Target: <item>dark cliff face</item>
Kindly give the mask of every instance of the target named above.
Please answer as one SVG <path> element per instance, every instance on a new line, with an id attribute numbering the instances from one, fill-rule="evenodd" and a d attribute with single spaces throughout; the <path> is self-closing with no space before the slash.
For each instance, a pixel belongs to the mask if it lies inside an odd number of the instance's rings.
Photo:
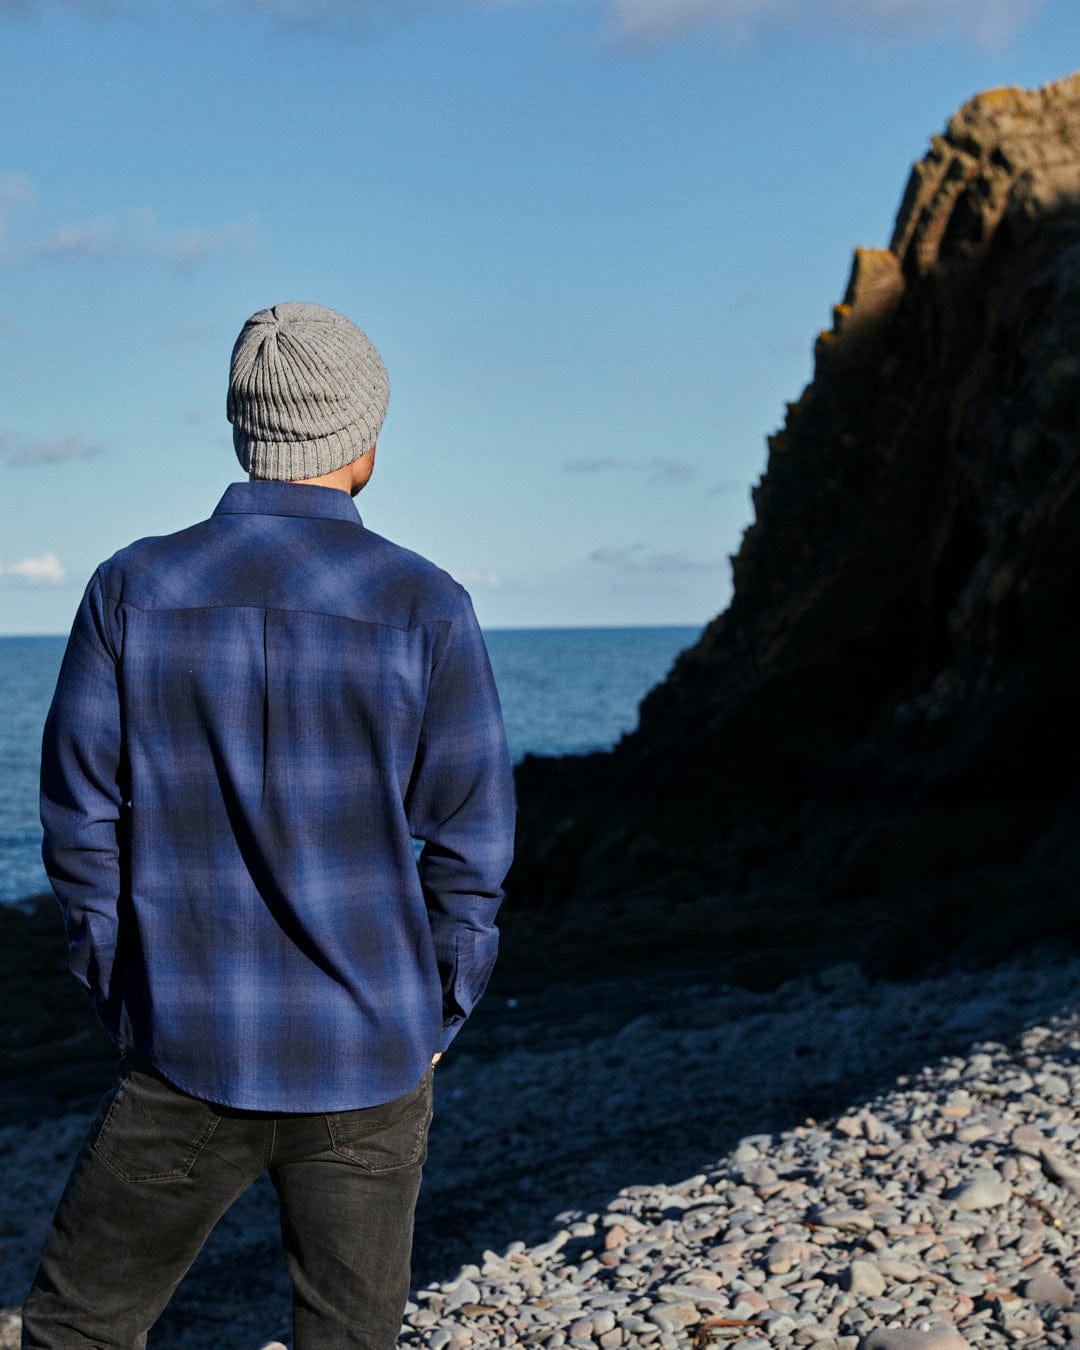
<path id="1" fill-rule="evenodd" d="M 754 493 L 756 517 L 734 561 L 734 600 L 643 703 L 639 728 L 608 755 L 526 762 L 519 768 L 520 848 L 508 886 L 506 953 L 511 966 L 533 953 L 570 964 L 705 959 L 748 981 L 781 980 L 799 969 L 850 957 L 894 973 L 961 952 L 988 957 L 1013 942 L 1080 929 L 1080 95 L 1080 74 L 1039 91 L 995 90 L 964 106 L 913 172 L 889 250 L 858 250 L 844 303 L 817 342 L 815 376 L 770 442 L 767 471 Z"/>

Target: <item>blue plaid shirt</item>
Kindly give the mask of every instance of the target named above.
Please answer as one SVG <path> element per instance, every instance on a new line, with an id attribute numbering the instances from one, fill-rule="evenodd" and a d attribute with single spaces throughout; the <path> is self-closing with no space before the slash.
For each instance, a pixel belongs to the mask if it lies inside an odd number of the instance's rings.
<path id="1" fill-rule="evenodd" d="M 64 914 L 72 964 L 113 1038 L 136 1049 L 182 1090 L 230 1106 L 279 1112 L 333 1111 L 377 1104 L 408 1091 L 452 1038 L 484 989 L 498 948 L 494 919 L 512 849 L 513 787 L 501 716 L 484 644 L 466 591 L 434 565 L 365 529 L 348 494 L 337 489 L 277 482 L 232 484 L 210 519 L 171 536 L 140 540 L 102 565 L 90 582 L 76 617 L 44 733 L 41 804 L 46 868 Z M 424 841 L 418 863 L 412 837 Z"/>

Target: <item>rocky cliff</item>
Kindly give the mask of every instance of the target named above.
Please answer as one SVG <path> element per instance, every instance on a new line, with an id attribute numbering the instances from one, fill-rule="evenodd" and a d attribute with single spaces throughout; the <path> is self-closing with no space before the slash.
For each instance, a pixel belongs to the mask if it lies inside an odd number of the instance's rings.
<path id="1" fill-rule="evenodd" d="M 1080 289 L 1080 74 L 1039 90 L 993 89 L 963 106 L 912 172 L 889 249 L 856 251 L 848 291 L 816 343 L 814 377 L 769 443 L 768 467 L 753 495 L 756 517 L 734 559 L 734 600 L 642 704 L 639 728 L 607 755 L 527 760 L 519 768 L 520 831 L 505 920 L 507 977 L 524 977 L 533 961 L 578 965 L 708 961 L 751 983 L 777 981 L 804 967 L 850 958 L 895 974 L 958 952 L 990 957 L 1019 940 L 1080 930 Z"/>

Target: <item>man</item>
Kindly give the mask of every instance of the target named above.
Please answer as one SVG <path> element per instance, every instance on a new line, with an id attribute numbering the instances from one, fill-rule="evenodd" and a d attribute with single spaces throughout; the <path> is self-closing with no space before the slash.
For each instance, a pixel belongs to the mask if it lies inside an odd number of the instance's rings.
<path id="1" fill-rule="evenodd" d="M 139 540 L 97 569 L 76 618 L 43 737 L 42 800 L 45 864 L 65 917 L 72 967 L 123 1053 L 120 1074 L 76 1161 L 24 1312 L 24 1347 L 139 1347 L 221 1213 L 265 1169 L 279 1196 L 297 1350 L 392 1347 L 407 1297 L 412 1220 L 431 1111 L 431 1070 L 483 991 L 497 950 L 494 920 L 513 840 L 512 778 L 492 673 L 467 593 L 434 565 L 365 529 L 350 498 L 368 482 L 390 392 L 385 367 L 364 333 L 335 311 L 296 302 L 256 313 L 233 348 L 228 405 L 236 452 L 251 481 L 231 485 L 210 519 L 172 536 Z"/>

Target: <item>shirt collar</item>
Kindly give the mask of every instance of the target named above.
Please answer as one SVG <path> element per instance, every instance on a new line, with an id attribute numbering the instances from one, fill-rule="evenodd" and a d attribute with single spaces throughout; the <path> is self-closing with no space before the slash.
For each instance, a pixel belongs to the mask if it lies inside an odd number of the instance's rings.
<path id="1" fill-rule="evenodd" d="M 316 485 L 279 481 L 258 480 L 230 484 L 214 512 L 214 516 L 228 514 L 254 514 L 335 519 L 362 524 L 357 508 L 349 495 L 340 489 Z"/>

